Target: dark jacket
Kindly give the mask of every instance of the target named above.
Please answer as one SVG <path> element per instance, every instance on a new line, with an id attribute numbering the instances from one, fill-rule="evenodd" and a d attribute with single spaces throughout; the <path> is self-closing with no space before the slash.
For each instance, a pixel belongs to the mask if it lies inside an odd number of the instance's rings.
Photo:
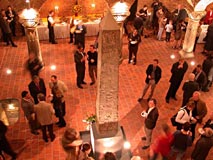
<path id="1" fill-rule="evenodd" d="M 202 137 L 197 141 L 194 149 L 192 153 L 191 158 L 194 160 L 205 160 L 209 152 L 213 145 L 213 138 L 211 137 L 200 136 Z"/>
<path id="2" fill-rule="evenodd" d="M 209 74 L 209 72 L 212 66 L 213 66 L 213 62 L 212 57 L 207 57 L 203 62 L 202 67 L 202 69 L 205 73 L 207 77 Z"/>
<path id="3" fill-rule="evenodd" d="M 44 81 L 41 77 L 39 83 L 39 89 L 34 82 L 35 81 L 31 81 L 31 82 L 28 86 L 29 90 L 31 95 L 34 99 L 35 104 L 39 104 L 38 103 L 37 95 L 40 93 L 43 93 L 46 97 L 46 89 Z"/>
<path id="4" fill-rule="evenodd" d="M 174 63 L 171 69 L 172 77 L 171 75 L 170 81 L 171 83 L 179 85 L 177 84 L 180 84 L 183 79 L 184 75 L 188 68 L 188 65 L 186 61 L 184 61 L 183 66 L 183 68 L 178 68 L 179 64 L 179 62 Z"/>
<path id="5" fill-rule="evenodd" d="M 199 90 L 199 84 L 197 82 L 193 81 L 189 81 L 185 82 L 182 88 L 183 92 L 183 101 L 182 106 L 185 106 L 188 101 L 192 96 L 194 92 Z"/>
<path id="6" fill-rule="evenodd" d="M 161 69 L 159 66 L 156 66 L 155 73 L 155 83 L 156 85 L 159 81 L 161 77 L 162 70 Z M 153 70 L 153 64 L 150 64 L 147 69 L 146 72 L 147 76 L 145 81 L 148 85 L 150 79 L 148 78 L 149 74 L 150 76 Z"/>
<path id="7" fill-rule="evenodd" d="M 196 69 L 194 69 L 192 73 L 196 74 L 195 75 L 195 80 L 199 85 L 199 90 L 205 89 L 204 88 L 206 84 L 207 80 L 207 79 L 206 75 L 202 70 L 200 74 L 196 79 L 196 77 L 198 73 L 197 74 Z"/>
<path id="8" fill-rule="evenodd" d="M 159 115 L 158 110 L 155 106 L 155 108 L 151 110 L 147 117 L 146 119 L 145 117 L 145 124 L 146 128 L 151 129 L 155 128 L 158 117 Z M 146 110 L 147 113 L 149 108 Z"/>
<path id="9" fill-rule="evenodd" d="M 1 14 L 0 17 L 0 27 L 4 33 L 11 33 L 11 31 L 8 21 L 7 23 L 7 19 L 6 21 L 2 16 Z"/>

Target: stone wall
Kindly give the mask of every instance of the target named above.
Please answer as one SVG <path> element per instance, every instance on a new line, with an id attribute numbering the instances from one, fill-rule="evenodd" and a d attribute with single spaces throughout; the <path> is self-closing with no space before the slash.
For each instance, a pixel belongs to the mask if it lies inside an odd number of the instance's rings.
<path id="1" fill-rule="evenodd" d="M 54 9 L 54 6 L 59 6 L 59 15 L 70 15 L 75 14 L 71 11 L 75 1 L 76 0 L 31 0 L 31 7 L 32 7 L 36 9 L 40 11 L 41 17 L 46 17 L 46 14 L 47 16 L 49 10 Z M 84 15 L 94 13 L 103 13 L 104 9 L 108 1 L 110 7 L 111 5 L 119 0 L 78 0 L 79 3 L 82 7 L 82 13 L 79 13 Z M 12 5 L 15 9 L 16 11 L 20 11 L 25 8 L 27 7 L 25 0 L 0 0 L 0 8 L 5 8 L 9 5 Z M 187 4 L 186 0 L 181 0 L 177 1 L 173 0 L 161 0 L 161 1 L 171 12 L 177 5 L 177 3 L 180 3 L 184 5 L 187 9 L 191 10 L 190 6 Z M 139 9 L 143 7 L 146 3 L 149 7 L 153 1 L 154 0 L 138 0 L 138 7 Z M 94 1 L 96 5 L 95 9 L 91 7 L 91 5 L 93 1 Z M 130 4 L 132 4 L 134 0 L 124 0 Z"/>

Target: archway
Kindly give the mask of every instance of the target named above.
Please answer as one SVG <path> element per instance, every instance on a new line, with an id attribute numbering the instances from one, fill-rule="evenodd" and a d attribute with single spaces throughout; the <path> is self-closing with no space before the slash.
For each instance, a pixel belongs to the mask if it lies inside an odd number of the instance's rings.
<path id="1" fill-rule="evenodd" d="M 195 5 L 194 11 L 204 11 L 209 4 L 213 2 L 213 0 L 201 0 L 201 2 L 200 0 L 196 6 Z"/>

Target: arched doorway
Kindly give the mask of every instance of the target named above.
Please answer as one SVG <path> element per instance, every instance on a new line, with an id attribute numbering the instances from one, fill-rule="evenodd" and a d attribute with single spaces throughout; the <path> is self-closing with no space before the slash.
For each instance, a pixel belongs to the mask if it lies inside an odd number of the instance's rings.
<path id="1" fill-rule="evenodd" d="M 204 11 L 209 4 L 213 2 L 213 0 L 201 0 L 200 3 L 199 1 L 197 5 L 196 5 L 194 10 L 197 11 Z"/>

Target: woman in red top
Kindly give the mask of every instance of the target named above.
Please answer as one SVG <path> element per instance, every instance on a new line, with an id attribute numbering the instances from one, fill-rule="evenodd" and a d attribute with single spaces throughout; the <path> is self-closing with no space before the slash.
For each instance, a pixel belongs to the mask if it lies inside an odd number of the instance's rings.
<path id="1" fill-rule="evenodd" d="M 151 146 L 150 153 L 150 160 L 156 160 L 159 154 L 161 154 L 161 155 L 163 159 L 163 160 L 167 160 L 168 154 L 169 156 L 171 146 L 173 139 L 173 135 L 170 131 L 170 129 L 168 125 L 166 124 L 162 124 L 162 131 L 163 131 L 162 135 L 161 135 L 156 139 L 154 144 Z"/>

